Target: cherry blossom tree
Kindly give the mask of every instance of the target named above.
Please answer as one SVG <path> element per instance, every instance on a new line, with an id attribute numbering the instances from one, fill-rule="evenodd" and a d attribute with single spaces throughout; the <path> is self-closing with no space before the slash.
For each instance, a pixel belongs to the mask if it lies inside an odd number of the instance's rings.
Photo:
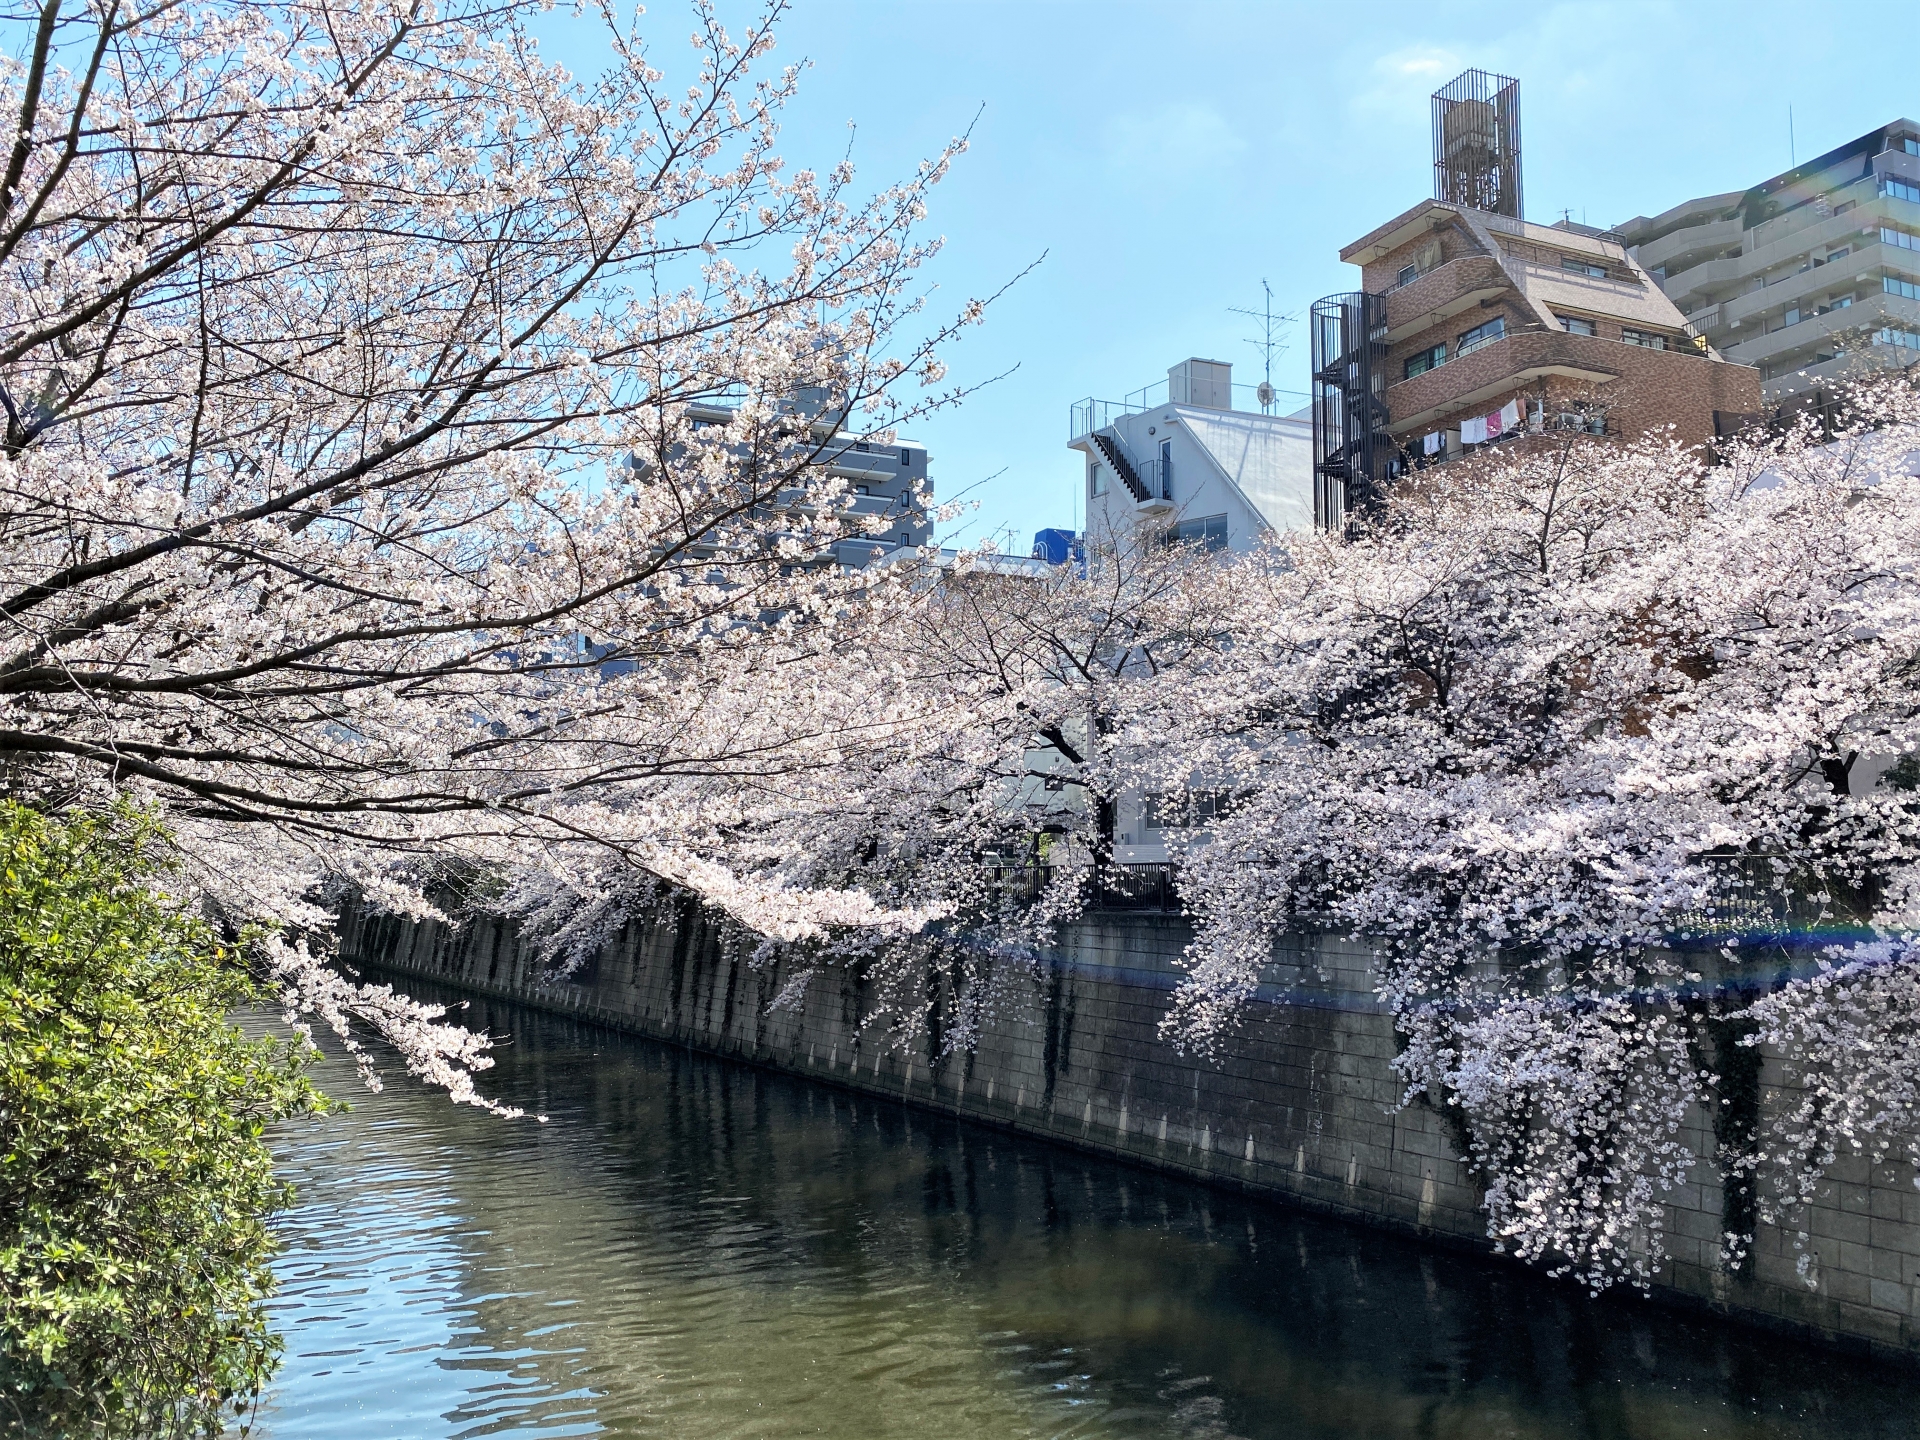
<path id="1" fill-rule="evenodd" d="M 1379 991 L 1404 1039 L 1405 1103 L 1440 1105 L 1481 1177 L 1495 1240 L 1597 1287 L 1658 1271 L 1663 1197 L 1699 1160 L 1682 1139 L 1690 1110 L 1731 1105 L 1726 1082 L 1759 1044 L 1784 1051 L 1805 1102 L 1761 1125 L 1722 1127 L 1728 1185 L 1778 1171 L 1759 1208 L 1777 1216 L 1809 1196 L 1826 1162 L 1850 1148 L 1915 1157 L 1913 956 L 1916 807 L 1912 791 L 1873 785 L 1871 770 L 1916 749 L 1920 403 L 1903 380 L 1861 393 L 1836 439 L 1808 431 L 1729 445 L 1714 466 L 1667 443 L 1543 438 L 1486 460 L 1413 477 L 1352 540 L 1302 535 L 1239 566 L 1231 637 L 1204 673 L 1162 692 L 1140 691 L 1128 734 L 1140 783 L 1231 785 L 1236 807 L 1184 843 L 1181 888 L 1199 929 L 1167 1033 L 1204 1053 L 1226 1044 L 1284 929 L 1325 927 L 1371 939 L 1379 954 Z"/>
<path id="2" fill-rule="evenodd" d="M 758 964 L 783 966 L 782 1004 L 797 1004 L 814 978 L 834 967 L 857 969 L 887 1044 L 931 1044 L 939 1055 L 969 1050 L 1071 919 L 1114 879 L 1115 733 L 1128 688 L 1184 674 L 1219 642 L 1218 568 L 1190 547 L 1169 547 L 1158 534 L 1107 537 L 1093 546 L 1086 568 L 1048 567 L 983 551 L 919 579 L 909 603 L 870 609 L 835 628 L 833 643 L 804 666 L 820 706 L 844 707 L 836 728 L 848 739 L 827 768 L 671 781 L 679 805 L 711 805 L 720 819 L 705 853 L 725 857 L 731 873 L 778 893 L 862 896 L 876 919 L 778 931 L 742 913 L 730 916 L 729 938 Z M 609 865 L 589 874 L 523 865 L 488 905 L 515 920 L 537 954 L 561 972 L 587 959 L 633 918 L 681 925 L 688 889 Z"/>
<path id="3" fill-rule="evenodd" d="M 773 0 L 737 37 L 700 3 L 686 65 L 660 54 L 611 8 L 599 9 L 611 65 L 585 82 L 544 61 L 522 0 L 223 0 L 131 9 L 114 0 L 48 0 L 10 17 L 25 45 L 0 73 L 11 138 L 0 172 L 0 743 L 9 794 L 57 808 L 131 791 L 162 808 L 194 884 L 227 915 L 278 922 L 263 951 L 300 1006 L 347 1034 L 356 1018 L 399 1042 L 411 1065 L 463 1093 L 479 1042 L 389 992 L 341 982 L 298 937 L 325 929 L 329 886 L 422 913 L 444 867 L 609 857 L 699 891 L 772 934 L 877 919 L 859 895 L 813 896 L 754 883 L 699 843 L 727 826 L 713 781 L 817 769 L 887 722 L 819 705 L 809 667 L 847 614 L 893 602 L 902 580 L 815 564 L 833 540 L 867 528 L 825 466 L 839 448 L 952 398 L 936 351 L 980 310 L 928 322 L 914 276 L 938 245 L 919 236 L 927 195 L 962 145 L 950 145 L 908 180 L 862 195 L 849 166 L 789 168 L 774 147 L 798 69 L 760 73 L 784 5 Z"/>

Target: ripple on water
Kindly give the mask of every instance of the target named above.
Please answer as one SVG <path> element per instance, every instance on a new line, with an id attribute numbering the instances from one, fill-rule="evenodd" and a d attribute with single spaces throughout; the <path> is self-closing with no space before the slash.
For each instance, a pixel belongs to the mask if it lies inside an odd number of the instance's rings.
<path id="1" fill-rule="evenodd" d="M 1909 1376 L 1804 1352 L 1766 1337 L 1706 1328 L 1642 1305 L 1591 1305 L 1559 1286 L 858 1098 L 498 1006 L 482 1023 L 516 1035 L 490 1078 L 499 1094 L 552 1116 L 544 1127 L 460 1111 L 396 1074 L 381 1094 L 356 1092 L 350 1067 L 330 1061 L 324 1083 L 355 1104 L 351 1114 L 283 1130 L 278 1146 L 300 1202 L 282 1217 L 276 1321 L 286 1338 L 286 1365 L 262 1407 L 260 1432 L 284 1440 L 425 1440 L 498 1434 L 949 1440 L 997 1437 L 1551 1437 L 1633 1440 L 1916 1436 Z"/>

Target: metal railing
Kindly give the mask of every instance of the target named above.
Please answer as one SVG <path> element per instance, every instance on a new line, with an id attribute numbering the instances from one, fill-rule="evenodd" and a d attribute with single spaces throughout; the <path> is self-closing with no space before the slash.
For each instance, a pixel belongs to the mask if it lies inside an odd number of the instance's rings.
<path id="1" fill-rule="evenodd" d="M 1878 886 L 1872 879 L 1859 886 L 1837 881 L 1795 866 L 1785 857 L 1769 854 L 1733 854 L 1700 857 L 1711 878 L 1711 897 L 1705 906 L 1681 919 L 1679 929 L 1692 934 L 1793 934 L 1866 924 L 1877 905 Z"/>
<path id="2" fill-rule="evenodd" d="M 1166 862 L 1150 863 L 1109 864 L 1095 872 L 1087 897 L 1088 908 L 1105 910 L 1180 911 L 1175 867 Z M 990 886 L 1016 899 L 1032 903 L 1053 880 L 1057 867 L 1042 864 L 988 865 L 983 872 Z"/>
<path id="3" fill-rule="evenodd" d="M 1171 381 L 1164 380 L 1130 393 L 1121 400 L 1108 400 L 1089 396 L 1070 405 L 1070 440 L 1078 440 L 1109 427 L 1120 418 L 1177 403 L 1187 403 L 1173 398 Z M 1301 409 L 1309 399 L 1308 393 L 1236 382 L 1229 385 L 1230 411 L 1278 416 Z"/>

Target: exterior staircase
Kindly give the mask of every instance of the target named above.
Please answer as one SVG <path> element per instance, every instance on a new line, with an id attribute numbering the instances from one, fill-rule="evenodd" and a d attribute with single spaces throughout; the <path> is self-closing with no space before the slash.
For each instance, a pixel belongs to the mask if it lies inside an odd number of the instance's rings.
<path id="1" fill-rule="evenodd" d="M 1124 483 L 1136 502 L 1144 503 L 1156 497 L 1140 477 L 1136 469 L 1112 434 L 1101 431 L 1092 434 L 1090 438 L 1099 450 L 1102 456 Z"/>

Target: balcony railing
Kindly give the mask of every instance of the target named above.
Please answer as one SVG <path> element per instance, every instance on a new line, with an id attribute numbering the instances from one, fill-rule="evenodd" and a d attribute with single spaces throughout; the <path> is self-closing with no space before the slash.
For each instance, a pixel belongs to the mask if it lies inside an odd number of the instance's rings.
<path id="1" fill-rule="evenodd" d="M 1108 400 L 1090 397 L 1074 402 L 1070 408 L 1070 441 L 1077 440 L 1109 427 L 1122 417 L 1184 402 L 1173 399 L 1171 381 L 1164 380 L 1130 393 L 1122 400 Z M 1306 393 L 1258 385 L 1236 383 L 1230 385 L 1231 411 L 1280 416 L 1301 409 L 1309 399 Z"/>

